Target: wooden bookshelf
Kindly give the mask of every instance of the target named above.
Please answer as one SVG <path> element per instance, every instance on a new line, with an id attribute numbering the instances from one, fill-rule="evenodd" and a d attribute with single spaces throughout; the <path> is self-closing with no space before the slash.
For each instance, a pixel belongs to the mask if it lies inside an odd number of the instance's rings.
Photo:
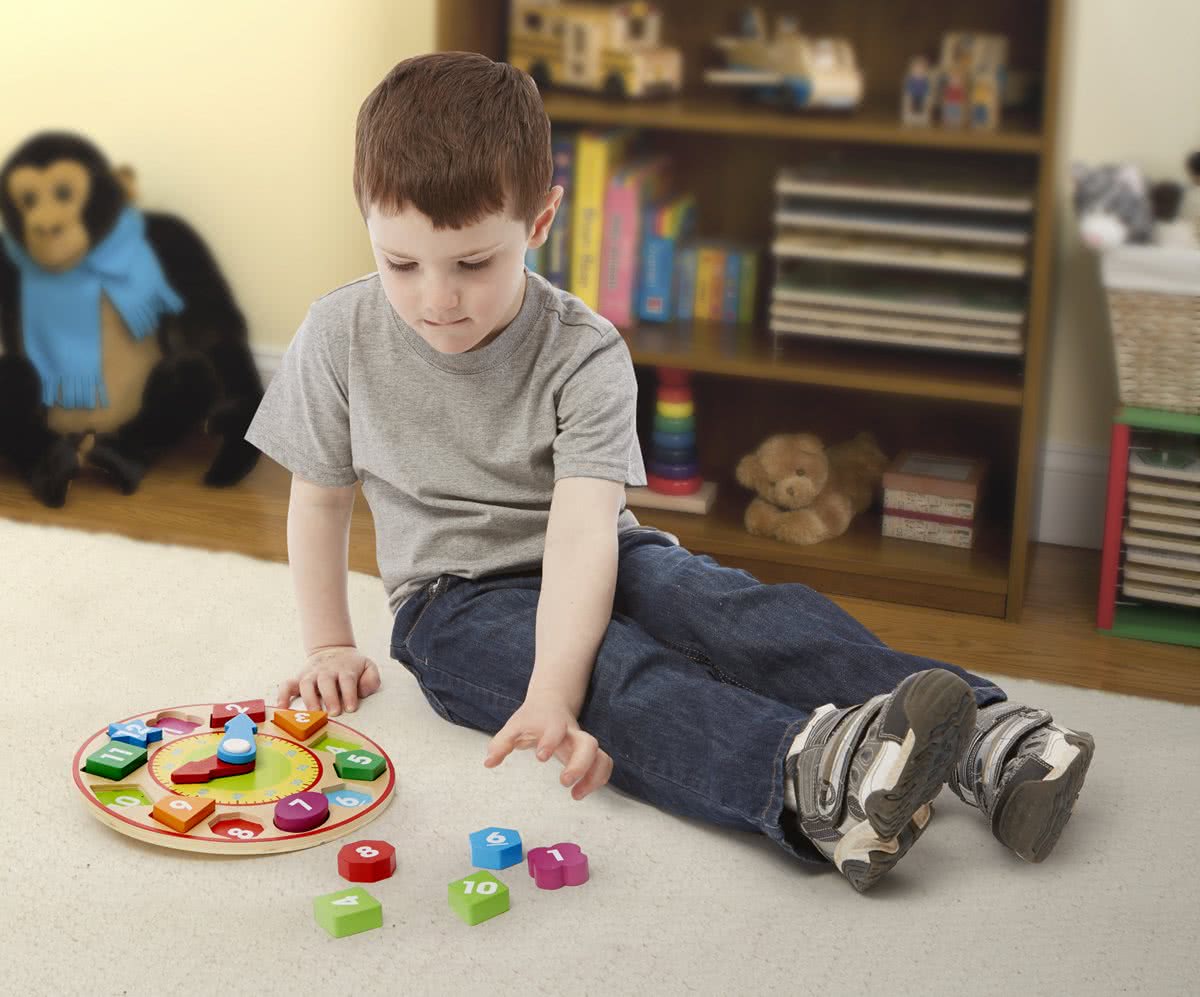
<path id="1" fill-rule="evenodd" d="M 960 356 L 771 337 L 762 323 L 733 328 L 702 323 L 644 324 L 622 330 L 647 395 L 654 366 L 675 366 L 695 371 L 702 472 L 722 486 L 716 509 L 704 517 L 637 509 L 640 520 L 675 532 L 686 545 L 773 581 L 801 581 L 828 592 L 1018 619 L 1025 594 L 1033 485 L 1040 447 L 1053 236 L 1057 107 L 1064 0 L 927 0 L 918 6 L 885 0 L 769 0 L 761 5 L 772 24 L 777 13 L 796 14 L 805 33 L 850 37 L 868 88 L 862 108 L 844 114 L 797 114 L 761 107 L 703 84 L 703 69 L 716 63 L 710 39 L 731 30 L 744 4 L 728 0 L 656 0 L 664 15 L 664 41 L 684 51 L 684 93 L 667 101 L 624 102 L 552 88 L 543 99 L 555 126 L 626 126 L 639 129 L 653 147 L 679 164 L 679 187 L 696 192 L 703 236 L 750 242 L 766 252 L 771 240 L 775 173 L 814 157 L 887 159 L 913 172 L 944 166 L 1025 182 L 1035 198 L 1026 279 L 1020 284 L 1027 309 L 1025 355 L 1018 359 Z M 808 548 L 752 537 L 741 524 L 750 495 L 732 479 L 736 459 L 772 432 L 813 430 L 832 443 L 863 429 L 875 431 L 886 453 L 912 448 L 985 457 L 991 467 L 976 550 L 967 551 L 881 537 L 878 511 L 860 517 L 844 537 Z M 1011 66 L 1036 76 L 1040 85 L 1028 108 L 1007 112 L 996 132 L 904 127 L 899 120 L 899 88 L 909 57 L 919 52 L 935 55 L 947 30 L 997 31 L 1009 37 Z M 438 0 L 438 47 L 505 57 L 508 3 Z M 645 432 L 649 414 L 642 398 L 638 425 Z"/>

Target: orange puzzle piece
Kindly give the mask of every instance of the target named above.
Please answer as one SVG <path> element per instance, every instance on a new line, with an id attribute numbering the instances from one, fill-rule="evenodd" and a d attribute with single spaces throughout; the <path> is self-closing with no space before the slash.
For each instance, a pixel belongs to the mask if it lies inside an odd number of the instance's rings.
<path id="1" fill-rule="evenodd" d="M 325 725 L 327 721 L 327 712 L 318 710 L 308 711 L 298 711 L 287 709 L 275 709 L 271 721 L 292 736 L 302 741 L 307 739 L 314 733 Z"/>
<path id="2" fill-rule="evenodd" d="M 152 811 L 152 816 L 161 823 L 178 832 L 185 833 L 215 810 L 215 800 L 211 798 L 205 799 L 185 797 L 172 794 L 165 796 L 156 803 Z"/>

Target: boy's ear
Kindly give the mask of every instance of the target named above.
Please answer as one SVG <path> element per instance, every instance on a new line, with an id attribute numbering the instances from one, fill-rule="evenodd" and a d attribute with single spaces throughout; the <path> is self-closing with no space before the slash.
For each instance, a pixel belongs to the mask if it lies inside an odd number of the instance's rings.
<path id="1" fill-rule="evenodd" d="M 546 241 L 554 218 L 561 203 L 564 192 L 563 186 L 555 186 L 549 191 L 545 205 L 535 220 L 533 228 L 527 243 L 528 247 L 534 249 L 541 247 Z"/>

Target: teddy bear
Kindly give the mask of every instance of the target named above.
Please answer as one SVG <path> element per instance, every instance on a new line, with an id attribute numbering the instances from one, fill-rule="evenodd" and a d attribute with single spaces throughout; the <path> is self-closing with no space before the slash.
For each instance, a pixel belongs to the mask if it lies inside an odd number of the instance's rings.
<path id="1" fill-rule="evenodd" d="M 798 544 L 812 544 L 844 534 L 854 516 L 870 507 L 888 461 L 870 433 L 861 432 L 854 439 L 825 448 L 821 440 L 811 433 L 777 434 L 765 439 L 754 452 L 742 458 L 736 469 L 737 482 L 758 493 L 745 512 L 745 527 L 750 533 Z"/>

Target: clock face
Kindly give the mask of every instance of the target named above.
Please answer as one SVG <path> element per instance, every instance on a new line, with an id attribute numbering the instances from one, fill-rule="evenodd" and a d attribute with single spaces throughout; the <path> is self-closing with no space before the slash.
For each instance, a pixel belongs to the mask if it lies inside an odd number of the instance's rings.
<path id="1" fill-rule="evenodd" d="M 361 733 L 317 711 L 275 710 L 257 700 L 238 703 L 186 706 L 148 712 L 111 723 L 88 739 L 75 755 L 74 780 L 90 812 L 121 833 L 167 847 L 242 854 L 300 849 L 355 831 L 379 815 L 390 801 L 395 781 L 393 767 L 383 748 Z"/>

